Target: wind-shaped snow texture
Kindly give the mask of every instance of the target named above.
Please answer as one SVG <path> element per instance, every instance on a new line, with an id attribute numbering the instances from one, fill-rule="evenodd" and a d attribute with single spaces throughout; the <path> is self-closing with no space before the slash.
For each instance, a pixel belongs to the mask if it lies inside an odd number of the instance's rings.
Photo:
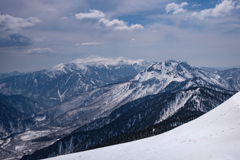
<path id="1" fill-rule="evenodd" d="M 82 125 L 90 122 L 96 119 L 108 116 L 112 111 L 125 104 L 134 100 L 150 95 L 154 95 L 154 94 L 172 91 L 178 89 L 186 89 L 192 87 L 204 86 L 209 88 L 214 87 L 228 88 L 229 86 L 227 82 L 219 76 L 211 73 L 207 73 L 195 67 L 190 65 L 185 62 L 171 61 L 167 61 L 151 65 L 151 66 L 141 72 L 130 81 L 125 83 L 105 87 L 105 88 L 100 90 L 98 89 L 86 94 L 74 97 L 69 101 L 60 104 L 41 112 L 40 116 L 44 117 L 45 116 L 47 117 L 46 121 L 51 121 L 51 125 L 56 126 L 65 126 L 69 123 L 74 121 L 74 125 Z M 83 103 L 82 99 L 87 99 Z"/>
<path id="2" fill-rule="evenodd" d="M 49 69 L 44 70 L 31 73 L 26 75 L 18 76 L 0 83 L 0 93 L 8 95 L 13 95 L 20 94 L 38 101 L 48 106 L 52 106 L 67 99 L 72 96 L 88 91 L 92 91 L 96 88 L 112 83 L 127 81 L 136 75 L 142 70 L 154 62 L 142 60 L 129 60 L 121 57 L 117 58 L 108 58 L 94 57 L 90 57 L 86 59 L 78 59 L 69 63 L 64 64 L 60 64 Z"/>
<path id="3" fill-rule="evenodd" d="M 140 160 L 159 159 L 184 160 L 201 160 L 205 159 L 212 160 L 239 160 L 240 154 L 239 150 L 240 148 L 240 117 L 239 119 L 240 111 L 240 92 L 239 92 L 222 104 L 206 114 L 197 119 L 192 121 L 166 133 L 156 136 L 136 141 L 104 148 L 71 154 L 47 159 L 50 160 L 66 160 L 64 159 L 73 160 L 106 160 L 104 159 L 113 160 L 127 159 L 131 160 L 142 159 Z"/>

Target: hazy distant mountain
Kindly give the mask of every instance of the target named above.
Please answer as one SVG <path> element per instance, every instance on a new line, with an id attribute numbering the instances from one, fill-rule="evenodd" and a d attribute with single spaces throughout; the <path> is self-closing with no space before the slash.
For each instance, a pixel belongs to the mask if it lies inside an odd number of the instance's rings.
<path id="1" fill-rule="evenodd" d="M 231 68 L 233 69 L 229 69 L 221 71 L 217 71 L 216 74 L 220 75 L 222 78 L 226 79 L 230 86 L 236 90 L 240 91 L 240 68 Z"/>
<path id="2" fill-rule="evenodd" d="M 24 75 L 30 73 L 28 72 L 22 72 L 12 71 L 14 72 L 6 73 L 0 73 L 0 79 L 2 79 L 14 76 Z"/>
<path id="3" fill-rule="evenodd" d="M 8 106 L 12 106 L 13 107 L 19 111 L 27 115 L 32 116 L 38 112 L 46 108 L 47 107 L 29 98 L 25 97 L 21 95 L 14 95 L 8 96 L 1 94 L 0 95 L 0 102 Z"/>
<path id="4" fill-rule="evenodd" d="M 217 69 L 208 67 L 202 67 L 199 69 L 203 69 L 201 70 L 208 72 L 213 73 L 220 70 Z"/>
<path id="5" fill-rule="evenodd" d="M 205 70 L 204 71 L 216 74 L 220 76 L 227 81 L 230 87 L 230 89 L 240 91 L 240 68 L 233 68 L 220 71 L 222 70 L 213 69 L 213 68 L 202 67 L 201 69 Z"/>
<path id="6" fill-rule="evenodd" d="M 0 73 L 0 83 L 1 83 L 10 79 L 16 78 L 16 77 L 28 74 L 31 72 L 22 72 L 12 71 L 14 72 L 6 73 Z"/>

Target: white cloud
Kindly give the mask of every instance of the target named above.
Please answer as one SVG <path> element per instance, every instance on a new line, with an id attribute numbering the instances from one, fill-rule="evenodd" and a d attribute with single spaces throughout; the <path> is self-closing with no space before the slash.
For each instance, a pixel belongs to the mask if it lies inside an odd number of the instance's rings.
<path id="1" fill-rule="evenodd" d="M 21 29 L 22 28 L 27 27 L 31 27 L 35 25 L 36 23 L 40 23 L 41 22 L 38 18 L 34 17 L 30 17 L 26 19 L 17 17 L 15 17 L 11 16 L 7 14 L 5 15 L 0 15 L 0 26 L 2 26 L 3 30 L 6 31 L 17 31 Z"/>
<path id="2" fill-rule="evenodd" d="M 128 30 L 141 29 L 145 28 L 140 24 L 136 24 L 129 26 L 126 24 L 128 23 L 117 19 L 109 20 L 105 18 L 104 19 L 105 15 L 102 11 L 94 10 L 90 10 L 89 9 L 90 13 L 80 13 L 75 15 L 76 18 L 79 19 L 90 18 L 101 19 L 97 22 L 99 22 L 100 26 L 109 27 L 113 27 L 115 31 L 116 30 Z M 86 43 L 86 45 L 95 45 L 91 43 L 90 44 Z M 83 45 L 76 43 L 79 45 Z"/>
<path id="3" fill-rule="evenodd" d="M 46 54 L 53 53 L 53 50 L 50 48 L 35 48 L 31 49 L 27 51 L 26 51 L 23 53 L 35 55 L 36 54 Z"/>
<path id="4" fill-rule="evenodd" d="M 65 16 L 61 18 L 64 19 L 64 20 L 69 18 Z"/>
<path id="5" fill-rule="evenodd" d="M 236 2 L 235 2 L 231 0 L 225 0 L 223 1 L 222 2 L 222 3 L 216 5 L 215 8 L 206 9 L 199 12 L 195 12 L 191 15 L 195 17 L 196 17 L 200 19 L 205 19 L 207 17 L 217 17 L 229 15 L 231 12 L 235 7 Z"/>
<path id="6" fill-rule="evenodd" d="M 99 45 L 104 43 L 102 42 L 86 42 L 82 43 L 78 43 L 74 45 L 83 45 L 81 46 L 88 45 Z"/>
<path id="7" fill-rule="evenodd" d="M 104 25 L 108 27 L 117 26 L 125 26 L 126 24 L 127 23 L 121 20 L 115 19 L 114 19 L 111 21 L 110 21 L 107 19 L 103 18 L 99 20 L 99 23 Z"/>
<path id="8" fill-rule="evenodd" d="M 173 14 L 177 14 L 182 13 L 188 11 L 184 9 L 183 8 L 183 7 L 188 5 L 188 3 L 187 2 L 183 2 L 180 4 L 179 5 L 173 2 L 168 4 L 167 5 L 165 9 L 167 14 L 168 13 L 172 11 L 173 11 Z"/>
<path id="9" fill-rule="evenodd" d="M 49 41 L 51 40 L 47 39 L 48 38 L 44 36 L 42 37 L 33 37 L 32 40 L 38 42 Z"/>
<path id="10" fill-rule="evenodd" d="M 96 10 L 89 10 L 90 13 L 79 13 L 75 15 L 76 18 L 82 20 L 80 19 L 93 18 L 91 19 L 95 18 L 93 19 L 99 19 L 104 17 L 105 15 L 102 11 Z"/>
<path id="11" fill-rule="evenodd" d="M 193 4 L 192 7 L 200 7 L 202 5 L 200 4 Z"/>
<path id="12" fill-rule="evenodd" d="M 133 24 L 130 26 L 127 25 L 127 22 L 125 22 L 121 20 L 115 19 L 111 21 L 110 21 L 107 19 L 103 18 L 99 20 L 99 23 L 107 27 L 114 27 L 114 30 L 131 30 L 140 29 L 144 29 L 144 27 L 140 24 L 134 24 L 133 26 Z"/>
<path id="13" fill-rule="evenodd" d="M 144 29 L 144 27 L 140 24 L 134 24 L 136 25 L 131 25 L 130 27 L 126 25 L 122 26 L 118 26 L 113 29 L 115 30 L 131 30 L 140 29 Z"/>

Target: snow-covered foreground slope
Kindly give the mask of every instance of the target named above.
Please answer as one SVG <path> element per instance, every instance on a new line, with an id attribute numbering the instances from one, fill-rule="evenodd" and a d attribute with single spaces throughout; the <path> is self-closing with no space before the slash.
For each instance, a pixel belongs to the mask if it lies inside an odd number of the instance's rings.
<path id="1" fill-rule="evenodd" d="M 102 160 L 128 159 L 132 160 L 139 159 L 143 160 L 148 159 L 157 159 L 186 160 L 195 159 L 203 160 L 201 159 L 216 160 L 225 159 L 232 160 L 238 160 L 240 156 L 240 92 L 239 92 L 216 108 L 197 119 L 181 126 L 175 129 L 160 135 L 128 143 L 82 152 L 57 157 L 48 159 L 49 160 L 81 160 L 85 159 L 92 160 Z"/>

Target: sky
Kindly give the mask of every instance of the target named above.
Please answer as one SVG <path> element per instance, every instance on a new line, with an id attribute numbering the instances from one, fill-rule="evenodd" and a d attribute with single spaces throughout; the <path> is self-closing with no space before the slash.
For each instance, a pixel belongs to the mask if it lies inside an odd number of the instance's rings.
<path id="1" fill-rule="evenodd" d="M 24 72 L 35 71 L 49 68 L 60 63 L 67 63 L 79 58 L 86 58 L 92 55 L 104 57 L 125 57 L 131 59 L 144 59 L 159 62 L 167 60 L 178 60 L 185 61 L 192 65 L 199 67 L 211 67 L 221 69 L 240 67 L 240 0 L 141 0 L 71 0 L 67 1 L 63 0 L 0 0 L 0 73 L 5 73 L 15 71 Z"/>

